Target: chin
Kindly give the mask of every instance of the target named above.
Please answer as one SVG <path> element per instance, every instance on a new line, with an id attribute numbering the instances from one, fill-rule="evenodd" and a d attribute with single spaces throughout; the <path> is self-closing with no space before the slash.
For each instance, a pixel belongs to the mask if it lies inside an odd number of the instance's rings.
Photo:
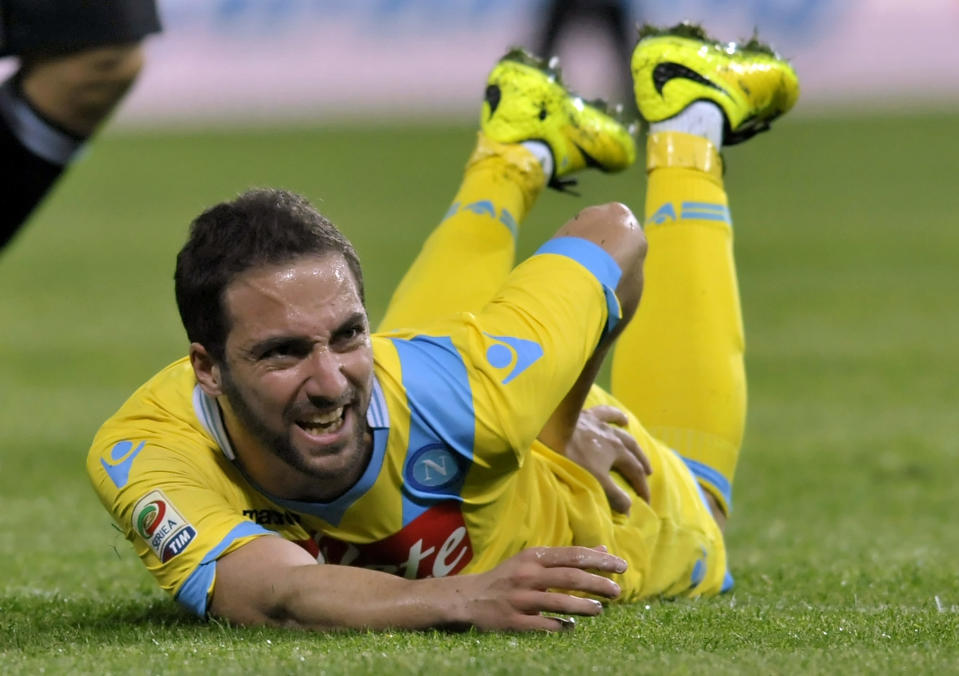
<path id="1" fill-rule="evenodd" d="M 349 482 L 348 488 L 356 481 L 365 469 L 367 459 L 363 451 L 363 446 L 359 441 L 352 439 L 341 444 L 324 448 L 320 451 L 298 454 L 302 463 L 299 468 L 315 478 L 330 482 L 343 481 Z"/>

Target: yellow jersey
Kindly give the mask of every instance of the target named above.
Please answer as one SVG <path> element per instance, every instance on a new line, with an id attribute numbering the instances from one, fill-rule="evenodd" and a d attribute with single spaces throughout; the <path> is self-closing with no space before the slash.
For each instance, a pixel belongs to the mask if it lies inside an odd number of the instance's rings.
<path id="1" fill-rule="evenodd" d="M 602 336 L 620 319 L 615 293 L 620 271 L 611 257 L 595 244 L 576 238 L 553 239 L 514 271 L 495 299 L 480 312 L 456 315 L 422 329 L 373 335 L 374 387 L 366 419 L 372 434 L 372 456 L 360 480 L 336 500 L 324 503 L 294 501 L 267 494 L 238 466 L 217 402 L 199 388 L 187 358 L 169 365 L 136 391 L 95 436 L 86 467 L 100 499 L 162 587 L 198 614 L 204 614 L 215 582 L 216 560 L 256 537 L 275 534 L 300 544 L 322 563 L 363 566 L 413 578 L 487 571 L 526 547 L 542 545 L 605 545 L 631 563 L 618 579 L 625 601 L 656 594 L 708 593 L 720 590 L 725 572 L 725 547 L 693 476 L 675 453 L 654 441 L 632 416 L 629 428 L 653 463 L 650 505 L 635 496 L 630 516 L 612 512 L 598 482 L 588 472 L 536 441 L 537 435 L 580 373 Z M 617 403 L 604 391 L 594 387 L 586 404 Z"/>

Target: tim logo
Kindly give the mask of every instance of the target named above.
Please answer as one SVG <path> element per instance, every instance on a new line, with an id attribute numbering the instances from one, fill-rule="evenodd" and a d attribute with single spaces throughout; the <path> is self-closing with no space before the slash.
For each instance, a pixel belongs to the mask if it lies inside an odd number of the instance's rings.
<path id="1" fill-rule="evenodd" d="M 364 544 L 349 543 L 321 534 L 317 536 L 319 559 L 331 564 L 350 565 L 376 569 L 410 578 L 444 577 L 458 573 L 472 560 L 473 552 L 470 539 L 458 503 L 454 501 L 446 501 L 432 507 L 395 534 L 381 541 Z"/>
<path id="2" fill-rule="evenodd" d="M 536 362 L 543 354 L 543 349 L 539 344 L 533 341 L 507 336 L 494 336 L 490 334 L 483 334 L 495 341 L 487 348 L 486 357 L 491 366 L 498 369 L 510 369 L 501 383 L 507 384 Z"/>
<path id="3" fill-rule="evenodd" d="M 160 490 L 154 490 L 143 497 L 133 509 L 132 524 L 135 531 L 150 547 L 160 561 L 165 563 L 183 551 L 196 536 L 196 530 L 173 506 L 167 497 Z"/>

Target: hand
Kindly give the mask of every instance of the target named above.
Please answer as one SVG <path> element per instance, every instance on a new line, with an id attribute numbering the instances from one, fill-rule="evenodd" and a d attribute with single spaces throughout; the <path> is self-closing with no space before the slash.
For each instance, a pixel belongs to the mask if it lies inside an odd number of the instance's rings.
<path id="1" fill-rule="evenodd" d="M 573 628 L 574 619 L 543 616 L 543 612 L 571 615 L 595 616 L 602 612 L 602 605 L 598 600 L 569 595 L 568 590 L 613 599 L 620 594 L 620 587 L 612 580 L 587 570 L 605 573 L 620 573 L 626 570 L 626 561 L 608 553 L 604 546 L 594 548 L 576 547 L 540 547 L 527 549 L 513 556 L 486 573 L 456 577 L 461 584 L 455 595 L 464 603 L 462 621 L 483 630 L 530 631 L 536 630 L 555 631 Z"/>
<path id="2" fill-rule="evenodd" d="M 614 468 L 626 479 L 640 497 L 648 503 L 651 496 L 646 477 L 652 473 L 651 464 L 634 438 L 623 428 L 627 423 L 627 415 L 615 407 L 603 405 L 583 410 L 580 414 L 573 434 L 566 446 L 564 455 L 589 471 L 599 482 L 603 488 L 612 509 L 628 515 L 631 505 L 631 498 L 613 479 L 610 473 Z"/>

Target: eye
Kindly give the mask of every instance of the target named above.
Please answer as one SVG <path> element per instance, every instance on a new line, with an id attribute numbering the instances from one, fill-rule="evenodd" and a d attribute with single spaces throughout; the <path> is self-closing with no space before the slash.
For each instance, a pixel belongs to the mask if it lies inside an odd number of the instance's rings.
<path id="1" fill-rule="evenodd" d="M 335 334 L 333 342 L 338 345 L 345 346 L 349 346 L 361 342 L 366 334 L 366 326 L 362 323 L 356 323 L 345 326 Z"/>
<path id="2" fill-rule="evenodd" d="M 301 358 L 307 355 L 310 350 L 310 346 L 299 341 L 284 341 L 267 347 L 257 356 L 261 360 L 277 360 L 291 358 Z"/>

